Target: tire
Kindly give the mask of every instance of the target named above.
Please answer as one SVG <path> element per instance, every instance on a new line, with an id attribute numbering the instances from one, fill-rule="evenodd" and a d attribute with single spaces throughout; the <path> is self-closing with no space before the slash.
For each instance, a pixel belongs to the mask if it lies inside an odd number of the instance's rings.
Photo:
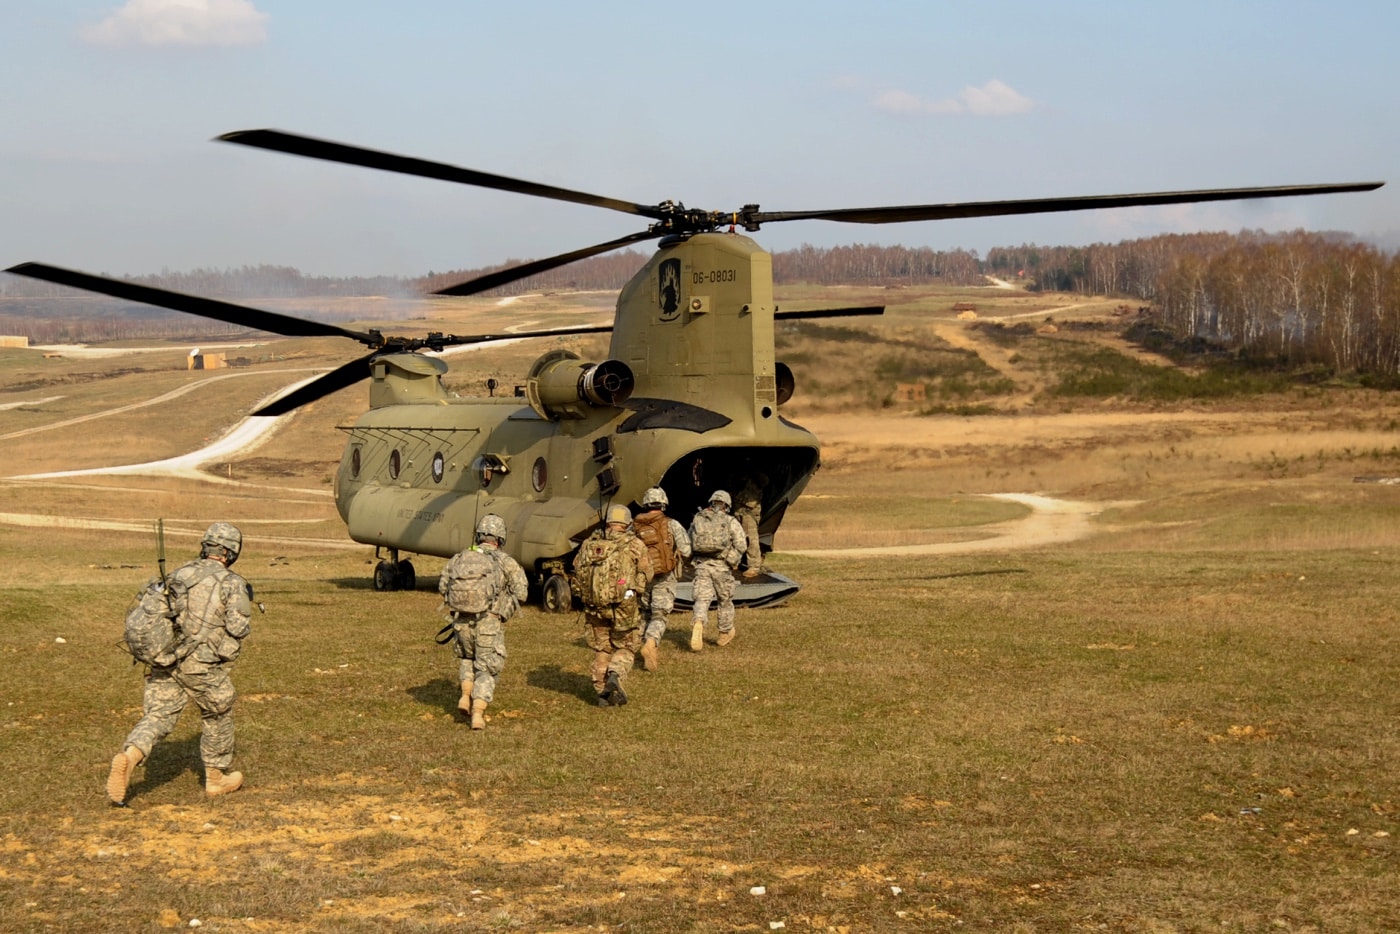
<path id="1" fill-rule="evenodd" d="M 398 562 L 396 570 L 397 572 L 397 589 L 411 591 L 416 589 L 416 575 L 415 570 L 411 562 L 407 559 L 403 559 Z"/>
<path id="2" fill-rule="evenodd" d="M 562 574 L 552 574 L 543 584 L 541 594 L 542 607 L 546 612 L 560 614 L 569 612 L 572 608 L 572 594 L 568 581 Z"/>
<path id="3" fill-rule="evenodd" d="M 398 571 L 395 563 L 383 560 L 376 565 L 373 578 L 374 589 L 381 592 L 398 590 Z"/>

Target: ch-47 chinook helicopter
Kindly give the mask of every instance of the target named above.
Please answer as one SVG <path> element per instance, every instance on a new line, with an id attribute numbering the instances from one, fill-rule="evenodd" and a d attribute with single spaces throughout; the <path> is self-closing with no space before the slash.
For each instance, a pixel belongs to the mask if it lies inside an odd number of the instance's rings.
<path id="1" fill-rule="evenodd" d="M 646 205 L 273 130 L 226 133 L 220 141 L 330 161 L 610 209 L 649 220 L 644 231 L 482 276 L 439 291 L 441 295 L 472 295 L 592 256 L 656 239 L 658 251 L 619 293 L 613 326 L 542 331 L 525 337 L 612 330 L 609 360 L 593 364 L 566 350 L 553 350 L 535 361 L 516 397 L 451 398 L 441 383 L 447 364 L 419 352 L 497 339 L 507 335 L 399 337 L 347 328 L 34 263 L 11 267 L 9 272 L 288 336 L 343 336 L 365 344 L 370 351 L 253 412 L 278 416 L 366 378 L 371 380 L 369 408 L 351 427 L 335 485 L 335 501 L 352 539 L 376 547 L 375 588 L 385 590 L 414 587 L 415 571 L 403 552 L 448 557 L 471 543 L 479 517 L 496 512 L 508 525 L 507 548 L 530 573 L 546 610 L 565 611 L 572 601 L 565 571 L 569 558 L 611 502 L 635 505 L 646 488 L 660 486 L 669 494 L 671 515 L 686 519 L 717 489 L 737 490 L 762 477 L 760 534 L 765 548 L 819 465 L 819 442 L 812 433 L 782 417 L 779 409 L 795 391 L 792 371 L 774 356 L 775 319 L 882 313 L 883 307 L 780 312 L 774 301 L 770 255 L 746 235 L 767 223 L 808 220 L 874 224 L 1367 191 L 1383 183 L 1324 184 L 1003 201 L 772 212 L 750 203 L 733 212 L 695 210 L 673 201 Z M 736 599 L 774 603 L 797 589 L 791 581 L 771 575 L 740 586 Z"/>

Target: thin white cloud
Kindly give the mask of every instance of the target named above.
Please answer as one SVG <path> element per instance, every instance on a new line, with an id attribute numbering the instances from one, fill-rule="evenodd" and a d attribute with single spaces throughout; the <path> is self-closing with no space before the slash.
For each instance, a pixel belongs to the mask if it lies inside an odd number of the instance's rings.
<path id="1" fill-rule="evenodd" d="M 902 116 L 924 114 L 938 116 L 970 115 L 979 116 L 1003 116 L 1029 112 L 1034 106 L 1034 102 L 1000 80 L 993 79 L 979 87 L 967 86 L 955 97 L 927 100 L 902 90 L 889 90 L 879 93 L 871 103 L 876 109 Z"/>
<path id="2" fill-rule="evenodd" d="M 84 40 L 93 44 L 116 46 L 229 46 L 260 44 L 267 39 L 266 22 L 269 15 L 256 9 L 252 0 L 128 0 L 124 5 L 99 23 L 83 28 L 81 35 Z"/>

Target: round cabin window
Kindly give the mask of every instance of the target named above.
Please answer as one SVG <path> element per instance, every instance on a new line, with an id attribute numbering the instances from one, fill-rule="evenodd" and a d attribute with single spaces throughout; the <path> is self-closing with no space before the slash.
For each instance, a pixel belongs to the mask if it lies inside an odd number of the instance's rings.
<path id="1" fill-rule="evenodd" d="M 535 460 L 532 469 L 532 483 L 533 487 L 536 492 L 542 492 L 546 485 L 548 477 L 548 471 L 547 464 L 544 458 L 540 457 Z"/>
<path id="2" fill-rule="evenodd" d="M 394 449 L 391 453 L 388 466 L 389 472 L 390 479 L 398 479 L 401 468 L 401 457 L 399 449 Z"/>
<path id="3" fill-rule="evenodd" d="M 350 470 L 352 478 L 358 478 L 361 470 L 361 448 L 357 446 L 352 449 L 350 461 Z"/>
<path id="4" fill-rule="evenodd" d="M 433 457 L 431 467 L 433 480 L 440 483 L 444 477 L 445 461 L 444 456 L 442 452 L 436 452 Z"/>

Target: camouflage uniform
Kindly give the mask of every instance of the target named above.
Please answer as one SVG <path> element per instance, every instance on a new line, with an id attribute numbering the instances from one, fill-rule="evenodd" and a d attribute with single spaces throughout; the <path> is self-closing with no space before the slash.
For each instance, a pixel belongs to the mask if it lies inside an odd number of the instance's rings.
<path id="1" fill-rule="evenodd" d="M 594 652 L 591 676 L 595 690 L 602 698 L 609 675 L 615 675 L 618 683 L 622 684 L 635 663 L 635 655 L 643 643 L 638 595 L 615 607 L 584 607 L 587 644 Z M 652 576 L 650 557 L 645 544 L 628 528 L 617 528 L 609 526 L 601 534 L 609 541 L 622 541 L 632 554 L 642 583 L 636 590 L 643 594 Z"/>
<path id="2" fill-rule="evenodd" d="M 676 520 L 667 518 L 667 527 L 671 535 L 677 559 L 676 566 L 668 572 L 653 577 L 646 589 L 642 603 L 642 609 L 647 618 L 643 638 L 653 640 L 659 643 L 666 630 L 668 616 L 674 607 L 677 584 L 682 574 L 684 561 L 690 558 L 692 552 L 690 540 L 686 529 Z"/>
<path id="3" fill-rule="evenodd" d="M 757 572 L 762 569 L 763 563 L 758 523 L 761 518 L 762 504 L 762 485 L 767 483 L 766 476 L 761 475 L 757 478 L 747 480 L 743 489 L 734 498 L 735 506 L 732 514 L 740 521 L 742 530 L 745 535 L 745 563 L 748 571 Z"/>
<path id="4" fill-rule="evenodd" d="M 227 771 L 234 757 L 234 726 L 232 712 L 236 694 L 229 672 L 251 630 L 252 589 L 244 579 L 213 558 L 201 558 L 177 568 L 170 577 L 190 585 L 187 609 L 177 619 L 184 637 L 176 653 L 184 657 L 173 666 L 152 668 L 146 678 L 142 717 L 124 743 L 140 751 L 142 758 L 148 756 L 156 743 L 170 733 L 190 699 L 199 707 L 202 722 L 201 757 L 205 767 Z"/>
<path id="5" fill-rule="evenodd" d="M 703 627 L 707 620 L 710 602 L 717 601 L 717 629 L 722 637 L 734 630 L 735 610 L 733 602 L 735 583 L 733 572 L 745 552 L 747 540 L 740 522 L 723 510 L 718 510 L 728 519 L 729 545 L 716 555 L 695 555 L 693 565 L 693 626 Z M 716 511 L 713 504 L 701 511 Z M 694 538 L 693 526 L 690 535 Z"/>
<path id="6" fill-rule="evenodd" d="M 528 580 L 522 568 L 514 558 L 500 550 L 491 539 L 487 539 L 473 547 L 495 560 L 505 580 L 505 587 L 496 596 L 490 608 L 480 613 L 452 611 L 451 618 L 454 634 L 454 651 L 459 660 L 458 683 L 472 682 L 470 697 L 490 703 L 493 699 L 497 676 L 502 672 L 507 654 L 504 639 L 504 625 L 517 611 L 528 595 Z M 450 581 L 445 571 L 439 581 L 439 592 L 446 598 Z"/>

